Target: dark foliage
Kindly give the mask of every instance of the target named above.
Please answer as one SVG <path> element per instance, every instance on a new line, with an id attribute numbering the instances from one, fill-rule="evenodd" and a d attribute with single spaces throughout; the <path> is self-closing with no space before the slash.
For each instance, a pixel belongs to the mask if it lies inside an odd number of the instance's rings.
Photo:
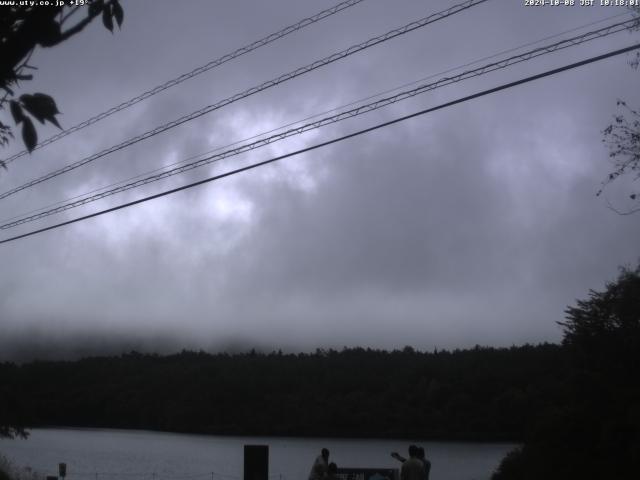
<path id="1" fill-rule="evenodd" d="M 603 131 L 603 141 L 609 148 L 609 157 L 613 160 L 614 171 L 610 173 L 602 188 L 598 191 L 597 195 L 601 194 L 607 185 L 622 176 L 630 174 L 637 180 L 640 176 L 640 112 L 629 107 L 623 100 L 618 100 L 617 105 L 624 111 L 614 116 L 614 122 Z M 628 194 L 633 206 L 640 203 L 640 195 L 635 190 Z M 624 212 L 617 212 L 626 214 L 633 213 L 640 211 L 640 207 L 635 206 Z"/>
<path id="2" fill-rule="evenodd" d="M 60 113 L 53 98 L 43 93 L 26 94 L 13 101 L 16 86 L 21 82 L 31 80 L 33 75 L 24 72 L 37 70 L 28 63 L 32 53 L 36 47 L 50 48 L 64 42 L 80 32 L 96 17 L 101 16 L 104 25 L 109 31 L 113 32 L 113 19 L 121 27 L 125 13 L 117 0 L 90 0 L 81 6 L 66 5 L 56 6 L 25 5 L 3 6 L 0 18 L 0 90 L 5 92 L 0 98 L 0 110 L 4 109 L 8 103 L 14 121 L 17 126 L 21 124 L 23 141 L 28 150 L 32 151 L 37 143 L 37 133 L 31 117 L 27 113 L 42 123 L 47 121 L 61 128 L 55 116 Z M 0 121 L 0 145 L 6 145 L 13 137 L 10 126 Z M 71 18 L 79 11 L 84 11 L 83 18 L 70 25 Z M 0 166 L 7 168 L 1 161 Z"/>
<path id="3" fill-rule="evenodd" d="M 633 176 L 636 181 L 640 176 L 640 115 L 638 111 L 631 108 L 624 101 L 619 99 L 616 105 L 623 110 L 614 116 L 614 121 L 603 130 L 603 142 L 609 147 L 609 156 L 613 163 L 614 169 L 602 184 L 602 188 L 597 192 L 598 196 L 602 194 L 606 186 L 622 176 Z M 610 205 L 611 209 L 620 214 L 626 215 L 635 213 L 640 211 L 640 194 L 635 190 L 628 194 L 631 206 L 621 210 Z M 636 16 L 636 21 L 629 31 L 640 31 L 640 6 L 626 7 Z M 638 69 L 640 65 L 640 52 L 636 52 L 630 64 L 634 69 Z"/>
<path id="4" fill-rule="evenodd" d="M 15 390 L 14 386 L 17 381 L 15 374 L 16 372 L 0 363 L 0 438 L 12 438 L 19 437 L 26 438 L 27 433 L 24 427 L 26 419 L 21 404 L 21 399 L 18 392 Z"/>
<path id="5" fill-rule="evenodd" d="M 570 359 L 568 394 L 551 409 L 542 413 L 528 433 L 523 448 L 511 453 L 503 462 L 493 480 L 534 479 L 600 479 L 605 478 L 636 479 L 640 469 L 640 266 L 634 270 L 624 268 L 615 282 L 608 284 L 603 292 L 591 291 L 587 300 L 579 300 L 576 305 L 566 310 L 566 321 L 561 323 L 564 329 L 564 344 Z"/>
<path id="6" fill-rule="evenodd" d="M 13 480 L 8 472 L 3 469 L 1 465 L 0 467 L 0 480 Z"/>
<path id="7" fill-rule="evenodd" d="M 119 357 L 90 358 L 74 362 L 38 362 L 22 365 L 0 364 L 0 383 L 20 401 L 19 409 L 32 426 L 56 425 L 151 429 L 222 434 L 402 437 L 481 440 L 519 440 L 537 414 L 563 401 L 565 352 L 561 346 L 547 344 L 506 349 L 483 348 L 450 352 L 419 353 L 408 347 L 401 351 L 386 352 L 368 349 L 320 350 L 313 354 L 251 353 L 236 355 L 185 352 L 169 356 L 145 355 L 133 352 Z"/>

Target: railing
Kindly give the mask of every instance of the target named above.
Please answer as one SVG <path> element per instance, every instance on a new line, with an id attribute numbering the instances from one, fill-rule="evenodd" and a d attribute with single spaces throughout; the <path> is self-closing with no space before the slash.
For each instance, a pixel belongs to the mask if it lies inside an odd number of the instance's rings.
<path id="1" fill-rule="evenodd" d="M 399 480 L 399 470 L 395 469 L 383 468 L 338 468 L 337 475 L 341 480 Z"/>

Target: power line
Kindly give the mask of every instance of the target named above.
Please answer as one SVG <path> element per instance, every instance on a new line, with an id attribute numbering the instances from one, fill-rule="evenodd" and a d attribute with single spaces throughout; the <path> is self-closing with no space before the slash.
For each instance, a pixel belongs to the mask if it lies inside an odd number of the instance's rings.
<path id="1" fill-rule="evenodd" d="M 478 63 L 487 60 L 495 58 L 501 55 L 517 51 L 529 46 L 535 45 L 545 41 L 560 37 L 567 34 L 617 18 L 625 16 L 633 16 L 632 11 L 613 15 L 526 43 L 453 67 L 429 75 L 407 83 L 402 84 L 387 90 L 366 96 L 350 102 L 288 123 L 218 147 L 196 155 L 191 156 L 173 163 L 138 174 L 68 198 L 0 220 L 0 223 L 9 221 L 38 212 L 43 211 L 85 196 L 138 179 L 146 175 L 165 170 L 201 157 L 248 141 L 327 114 L 382 96 L 419 83 Z"/>
<path id="2" fill-rule="evenodd" d="M 640 49 L 640 43 L 620 49 L 538 74 L 505 84 L 429 108 L 357 131 L 331 140 L 323 142 L 292 152 L 217 175 L 179 187 L 123 204 L 70 220 L 2 240 L 0 244 L 6 243 L 41 233 L 126 208 L 214 181 L 260 167 L 277 161 L 304 153 L 368 133 L 403 121 L 487 95 L 553 75 L 635 50 Z"/>
<path id="3" fill-rule="evenodd" d="M 35 213 L 40 212 L 85 196 L 102 191 L 111 187 L 115 187 L 151 174 L 165 170 L 201 157 L 263 136 L 324 115 L 376 98 L 442 75 L 497 57 L 504 54 L 514 52 L 526 47 L 538 44 L 544 41 L 560 37 L 564 35 L 620 17 L 634 15 L 628 12 L 610 16 L 533 41 L 486 56 L 476 60 L 440 71 L 410 82 L 402 84 L 393 88 L 364 97 L 350 102 L 285 124 L 207 151 L 152 170 L 141 173 L 118 181 L 63 200 L 0 220 L 0 223 L 9 221 Z"/>
<path id="4" fill-rule="evenodd" d="M 146 185 L 215 162 L 250 151 L 293 136 L 350 118 L 358 116 L 445 86 L 512 66 L 519 63 L 596 39 L 602 38 L 628 29 L 635 21 L 628 20 L 557 42 L 553 44 L 541 47 L 492 63 L 467 71 L 455 76 L 442 78 L 435 82 L 427 84 L 333 115 L 238 147 L 233 149 L 209 156 L 199 160 L 104 191 L 42 211 L 13 220 L 0 225 L 0 230 L 4 230 L 26 223 L 37 220 L 105 198 L 109 196 Z"/>
<path id="5" fill-rule="evenodd" d="M 73 170 L 104 156 L 127 147 L 235 102 L 292 79 L 376 45 L 448 17 L 489 0 L 468 0 L 440 12 L 428 16 L 348 48 L 268 81 L 227 98 L 215 104 L 207 106 L 170 122 L 164 124 L 142 134 L 90 156 L 47 174 L 1 194 L 0 199 L 3 199 L 20 191 Z"/>
<path id="6" fill-rule="evenodd" d="M 297 31 L 360 3 L 365 0 L 346 0 L 316 14 L 310 17 L 301 20 L 280 30 L 252 43 L 237 49 L 189 72 L 181 75 L 136 96 L 65 130 L 44 140 L 36 145 L 35 149 L 41 148 L 84 128 L 96 123 L 120 111 L 130 107 L 154 95 L 232 60 L 275 41 Z M 29 153 L 26 149 L 2 161 L 7 164 Z"/>

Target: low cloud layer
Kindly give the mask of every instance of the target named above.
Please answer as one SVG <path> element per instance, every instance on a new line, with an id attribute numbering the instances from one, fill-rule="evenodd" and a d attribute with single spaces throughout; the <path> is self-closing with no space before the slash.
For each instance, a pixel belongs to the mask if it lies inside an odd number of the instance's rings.
<path id="1" fill-rule="evenodd" d="M 640 104 L 635 73 L 622 57 L 450 108 L 202 187 L 0 247 L 3 274 L 0 278 L 0 358 L 70 357 L 135 349 L 169 351 L 185 348 L 310 350 L 320 347 L 360 346 L 427 349 L 559 341 L 564 308 L 615 277 L 619 265 L 637 263 L 640 216 L 616 216 L 595 193 L 611 167 L 600 134 L 616 111 L 616 97 Z M 531 9 L 496 0 L 200 119 L 8 200 L 1 206 L 3 218 L 186 158 L 453 66 L 603 18 L 618 12 L 603 8 Z M 37 55 L 38 80 L 23 88 L 53 93 L 65 113 L 61 122 L 69 126 L 138 92 L 314 12 L 310 5 L 284 1 L 261 5 L 245 2 L 222 6 L 195 2 L 190 9 L 176 9 L 174 2 L 128 5 L 124 29 L 111 37 L 96 24 L 77 41 Z M 364 4 L 229 65 L 192 80 L 122 114 L 12 164 L 0 179 L 3 191 L 37 175 L 332 52 L 452 4 L 448 2 L 396 4 L 367 0 Z M 65 214 L 69 218 L 287 152 L 514 79 L 631 43 L 634 37 L 627 33 L 469 82 L 460 83 L 373 114 L 302 136 Z M 623 200 L 624 188 L 613 185 L 605 193 L 613 201 Z"/>

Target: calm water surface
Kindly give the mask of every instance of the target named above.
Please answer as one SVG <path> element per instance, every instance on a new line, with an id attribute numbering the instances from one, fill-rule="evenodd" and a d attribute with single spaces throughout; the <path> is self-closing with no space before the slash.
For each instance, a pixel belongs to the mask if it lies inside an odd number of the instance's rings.
<path id="1" fill-rule="evenodd" d="M 0 440 L 0 452 L 18 467 L 30 467 L 38 473 L 56 475 L 59 462 L 67 463 L 67 480 L 218 480 L 242 478 L 243 464 L 243 445 L 248 444 L 269 445 L 270 475 L 274 480 L 306 480 L 311 464 L 323 446 L 331 450 L 331 459 L 341 467 L 377 467 L 398 468 L 400 464 L 389 456 L 392 450 L 406 455 L 407 446 L 411 443 L 423 445 L 432 464 L 431 480 L 473 480 L 488 479 L 505 453 L 516 445 L 510 444 L 494 444 L 447 442 L 421 442 L 393 440 L 226 437 L 134 431 L 82 429 L 33 429 L 28 440 Z"/>

